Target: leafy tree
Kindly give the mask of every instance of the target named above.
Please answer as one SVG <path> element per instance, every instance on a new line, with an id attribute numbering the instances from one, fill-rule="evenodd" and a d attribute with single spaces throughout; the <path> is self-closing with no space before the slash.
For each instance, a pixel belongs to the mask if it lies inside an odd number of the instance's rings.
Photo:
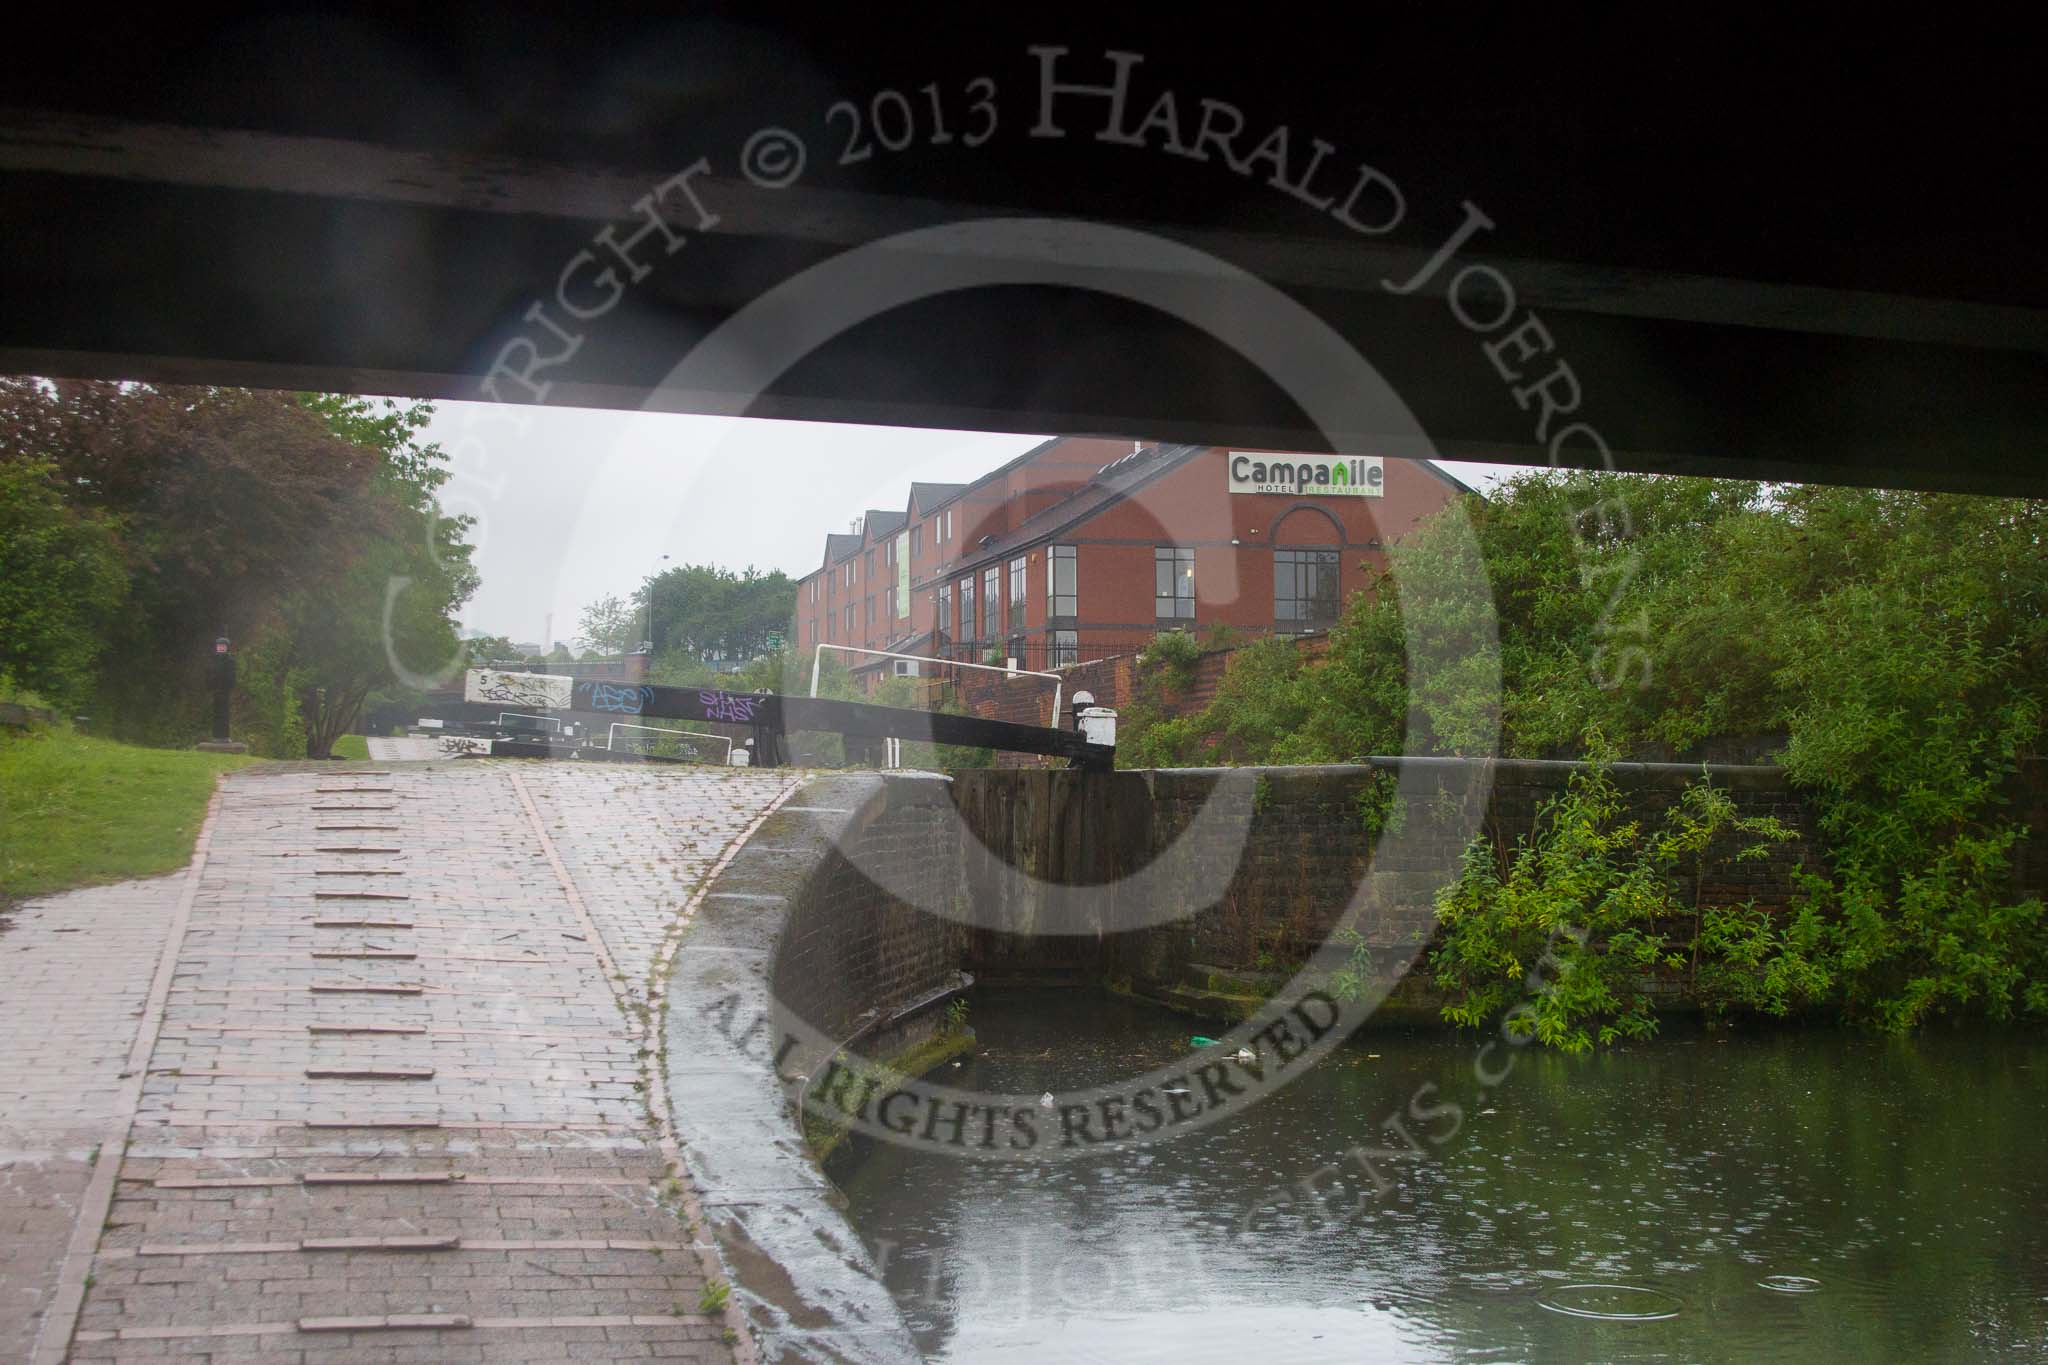
<path id="1" fill-rule="evenodd" d="M 647 579 L 633 595 L 635 619 L 646 619 L 649 639 L 656 654 L 679 653 L 697 659 L 752 659 L 769 651 L 788 630 L 795 606 L 795 585 L 779 570 L 763 574 L 750 566 L 739 573 L 713 565 L 682 565 Z"/>
<path id="2" fill-rule="evenodd" d="M 58 485 L 56 469 L 50 463 L 22 459 L 0 462 L 0 683 L 28 688 L 54 702 L 69 703 L 85 695 L 104 644 L 104 634 L 125 594 L 126 580 L 115 530 L 102 516 L 67 506 Z"/>
<path id="3" fill-rule="evenodd" d="M 614 595 L 608 595 L 581 609 L 578 640 L 587 648 L 600 654 L 625 654 L 644 638 L 645 613 L 638 606 Z"/>
<path id="4" fill-rule="evenodd" d="M 468 639 L 464 645 L 466 659 L 471 667 L 494 660 L 503 661 L 523 661 L 523 654 L 508 637 L 500 636 L 478 636 Z"/>
<path id="5" fill-rule="evenodd" d="M 292 667 L 292 641 L 283 631 L 270 631 L 242 650 L 237 665 L 238 705 L 235 714 L 238 736 L 259 756 L 277 759 L 301 759 L 307 756 L 307 733 L 300 693 L 310 685 L 304 669 Z"/>
<path id="6" fill-rule="evenodd" d="M 1815 609 L 1790 622 L 1779 677 L 1788 714 L 1787 771 L 1818 794 L 1831 868 L 1810 881 L 1801 927 L 1825 953 L 1846 1006 L 1887 1029 L 1909 1029 L 1931 1014 L 1964 1008 L 1997 1019 L 2048 1012 L 2048 924 L 2040 898 L 2015 895 L 2010 855 L 2025 829 L 2006 812 L 2006 793 L 2022 758 L 2036 752 L 2043 722 L 2043 605 L 2048 602 L 2048 564 L 2042 555 L 2048 508 L 1983 499 L 1840 493 L 1796 498 L 1787 510 L 1799 525 L 1826 527 L 1829 554 L 1853 556 L 1854 571 L 1824 583 Z"/>
<path id="7" fill-rule="evenodd" d="M 67 505 L 116 529 L 128 585 L 127 607 L 104 629 L 95 707 L 124 738 L 180 742 L 203 724 L 205 661 L 212 638 L 226 633 L 245 659 L 245 708 L 287 686 L 297 697 L 309 753 L 324 754 L 372 687 L 392 683 L 400 666 L 413 673 L 440 671 L 459 659 L 446 615 L 475 587 L 461 521 L 440 516 L 432 492 L 446 477 L 439 450 L 418 438 L 432 411 L 424 404 L 229 389 L 0 379 L 0 461 L 48 460 Z M 263 722 L 273 742 L 292 749 L 290 729 L 274 716 Z"/>
<path id="8" fill-rule="evenodd" d="M 326 757 L 336 739 L 353 728 L 369 695 L 405 677 L 441 673 L 464 659 L 451 620 L 454 609 L 474 590 L 476 579 L 462 535 L 468 522 L 441 516 L 432 493 L 446 478 L 439 449 L 417 439 L 432 415 L 429 405 L 328 395 L 302 395 L 298 400 L 343 443 L 374 455 L 374 475 L 357 508 L 361 519 L 356 539 L 330 574 L 303 584 L 280 600 L 270 630 L 287 642 L 273 660 L 296 696 L 308 756 Z"/>

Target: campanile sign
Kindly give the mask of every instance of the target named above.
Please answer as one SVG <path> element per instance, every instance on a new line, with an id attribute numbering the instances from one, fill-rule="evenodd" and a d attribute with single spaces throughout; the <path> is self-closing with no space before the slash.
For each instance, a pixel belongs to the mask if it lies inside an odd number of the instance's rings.
<path id="1" fill-rule="evenodd" d="M 1376 497 L 1385 496 L 1385 468 L 1381 457 L 1306 455 L 1275 456 L 1266 454 L 1231 452 L 1228 464 L 1228 490 L 1234 494 L 1288 494 L 1304 496 L 1335 496 Z"/>

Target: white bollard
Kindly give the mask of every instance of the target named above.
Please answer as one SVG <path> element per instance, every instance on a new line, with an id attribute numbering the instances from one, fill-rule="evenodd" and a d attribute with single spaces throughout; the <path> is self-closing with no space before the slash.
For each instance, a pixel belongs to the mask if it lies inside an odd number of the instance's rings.
<path id="1" fill-rule="evenodd" d="M 1084 737 L 1091 743 L 1113 747 L 1115 743 L 1117 712 L 1113 708 L 1101 707 L 1088 707 L 1079 712 L 1079 728 Z"/>

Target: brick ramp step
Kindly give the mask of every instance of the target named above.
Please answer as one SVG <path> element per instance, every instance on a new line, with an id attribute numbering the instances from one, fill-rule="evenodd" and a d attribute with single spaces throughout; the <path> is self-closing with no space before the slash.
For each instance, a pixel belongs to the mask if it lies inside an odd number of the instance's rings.
<path id="1" fill-rule="evenodd" d="M 506 1365 L 598 1347 L 596 1355 L 729 1360 L 728 1316 L 694 1311 L 716 1264 L 675 1209 L 678 1187 L 647 1108 L 644 1027 L 632 1009 L 688 891 L 787 784 L 782 775 L 535 771 L 480 764 L 414 768 L 373 788 L 340 773 L 227 778 L 203 883 L 168 988 L 161 1043 L 150 1059 L 71 1355 L 76 1363 L 189 1353 L 268 1358 L 485 1359 Z"/>

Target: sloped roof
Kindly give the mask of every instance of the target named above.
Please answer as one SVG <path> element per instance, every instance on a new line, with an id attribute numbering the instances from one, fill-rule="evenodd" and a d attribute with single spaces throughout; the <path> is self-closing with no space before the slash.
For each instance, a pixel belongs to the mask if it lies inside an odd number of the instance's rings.
<path id="1" fill-rule="evenodd" d="M 1461 480 L 1431 460 L 1424 459 L 1414 461 L 1451 486 L 1455 491 L 1465 494 L 1478 494 L 1478 490 L 1467 485 Z"/>
<path id="2" fill-rule="evenodd" d="M 1089 483 L 985 546 L 972 546 L 960 556 L 962 563 L 1000 554 L 1046 534 L 1049 526 L 1062 527 L 1102 507 L 1131 488 L 1204 451 L 1222 447 L 1159 443 L 1142 447 L 1101 467 Z M 986 484 L 1065 439 L 1056 437 L 1041 443 L 971 483 L 911 482 L 910 502 L 926 513 L 967 491 Z M 869 509 L 865 525 L 868 536 L 877 538 L 897 531 L 908 522 L 908 513 Z M 826 566 L 844 559 L 864 543 L 864 537 L 845 534 L 827 534 Z M 1427 459 L 1413 461 L 1460 493 L 1476 492 L 1446 470 Z"/>
<path id="3" fill-rule="evenodd" d="M 1147 447 L 1105 465 L 1086 486 L 1028 518 L 1012 530 L 961 556 L 962 563 L 977 562 L 984 557 L 997 557 L 1078 520 L 1125 495 L 1131 489 L 1214 447 L 1183 444 L 1162 444 Z"/>
<path id="4" fill-rule="evenodd" d="M 970 485 L 961 483 L 918 482 L 914 480 L 911 485 L 911 499 L 920 509 L 929 511 L 965 490 Z"/>

